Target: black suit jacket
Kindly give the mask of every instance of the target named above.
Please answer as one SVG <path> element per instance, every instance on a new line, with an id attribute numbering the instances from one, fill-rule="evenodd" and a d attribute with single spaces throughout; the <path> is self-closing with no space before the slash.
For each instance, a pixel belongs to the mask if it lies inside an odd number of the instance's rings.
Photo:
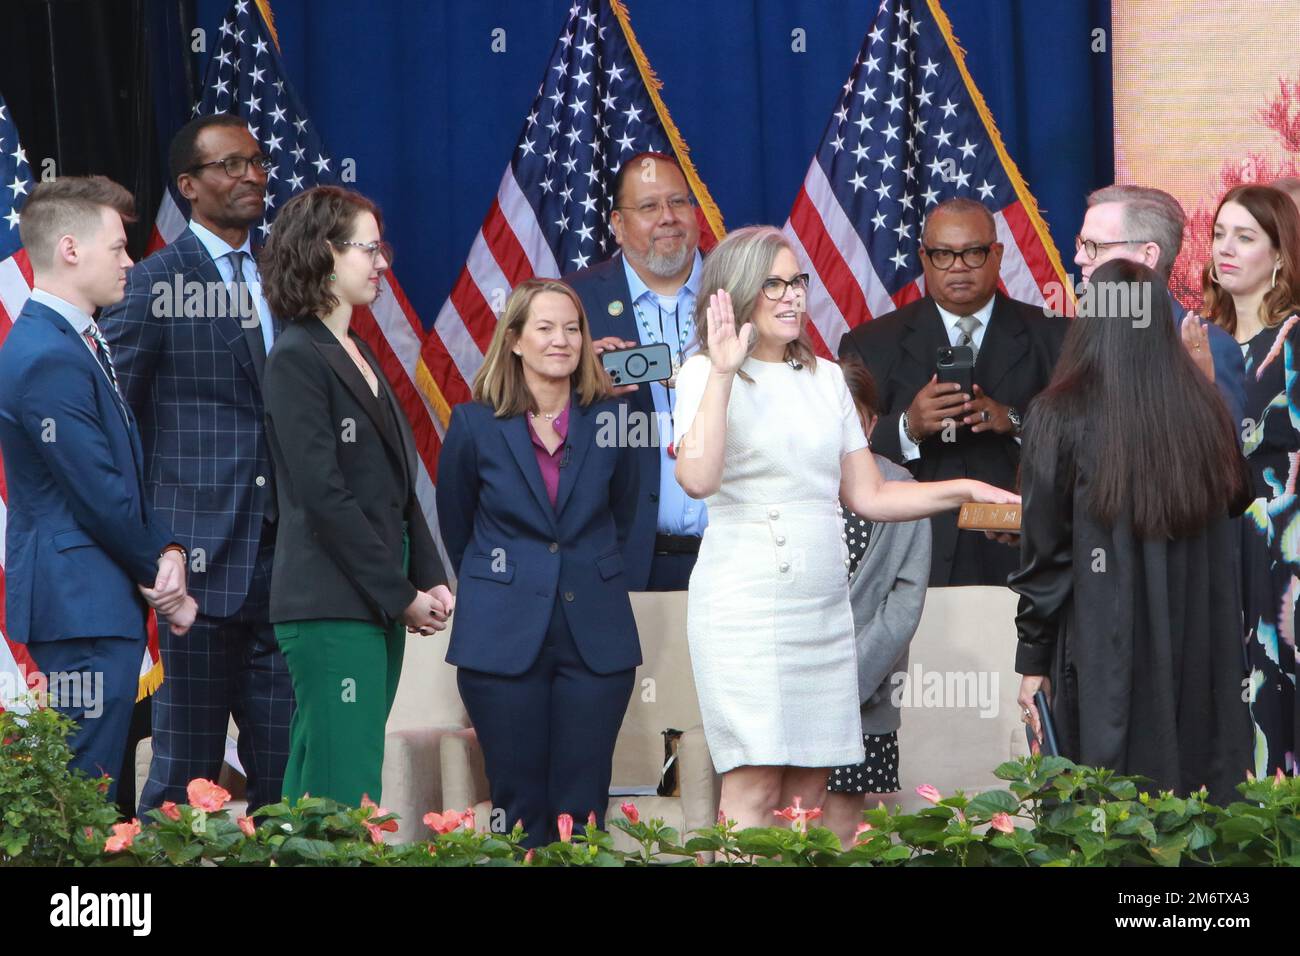
<path id="1" fill-rule="evenodd" d="M 447 581 L 416 492 L 416 450 L 411 430 L 385 377 L 377 371 L 381 391 L 395 415 L 371 392 L 362 375 L 334 334 L 313 316 L 288 324 L 267 358 L 264 385 L 267 436 L 276 469 L 279 500 L 279 526 L 271 586 L 272 622 L 332 618 L 367 620 L 386 625 L 398 620 L 417 592 Z M 376 371 L 380 365 L 362 339 L 351 333 L 352 340 Z M 402 571 L 403 529 L 409 532 L 410 573 Z"/>
<path id="2" fill-rule="evenodd" d="M 968 427 L 957 428 L 954 441 L 944 442 L 942 432 L 921 442 L 919 459 L 903 463 L 899 440 L 899 418 L 935 371 L 937 348 L 951 344 L 934 300 L 927 296 L 896 311 L 862 324 L 841 338 L 839 357 L 858 357 L 875 378 L 882 412 L 872 436 L 872 450 L 908 467 L 919 480 L 978 479 L 1009 490 L 1016 489 L 1020 447 L 1013 437 L 992 432 L 972 433 Z M 1067 318 L 1046 316 L 1041 308 L 1011 299 L 997 291 L 994 307 L 977 356 L 973 379 L 987 395 L 1025 415 L 1031 401 L 1049 383 L 1068 325 Z M 933 518 L 934 543 L 930 585 L 985 584 L 1005 585 L 1007 575 L 1019 565 L 1016 550 L 971 532 L 957 533 L 955 511 Z"/>
<path id="3" fill-rule="evenodd" d="M 577 292 L 583 304 L 593 340 L 614 335 L 623 340 L 636 342 L 640 340 L 621 253 L 606 261 L 565 277 L 565 281 Z M 639 482 L 639 490 L 624 552 L 624 563 L 628 590 L 645 590 L 648 586 L 657 528 L 661 462 L 659 446 L 652 441 L 634 448 Z M 642 415 L 647 429 L 644 433 L 658 438 L 658 429 L 649 432 L 649 424 L 656 422 L 654 403 L 649 384 L 642 384 L 635 392 L 614 398 L 615 402 L 625 406 L 631 429 L 637 426 L 633 414 Z"/>

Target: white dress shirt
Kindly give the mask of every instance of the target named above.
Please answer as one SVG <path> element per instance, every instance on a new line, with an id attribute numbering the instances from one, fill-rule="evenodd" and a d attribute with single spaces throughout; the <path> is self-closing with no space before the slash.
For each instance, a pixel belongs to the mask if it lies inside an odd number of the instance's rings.
<path id="1" fill-rule="evenodd" d="M 970 314 L 981 322 L 971 336 L 974 348 L 977 353 L 981 346 L 991 317 L 995 301 L 995 295 L 978 309 Z M 951 345 L 956 346 L 963 334 L 958 324 L 962 315 L 951 313 L 939 306 L 936 301 L 936 307 L 943 322 Z M 902 415 L 899 421 L 899 436 L 901 453 L 904 461 L 911 461 L 920 457 L 920 448 L 909 439 L 903 427 Z"/>
<path id="2" fill-rule="evenodd" d="M 238 249 L 232 246 L 196 221 L 190 220 L 189 230 L 196 236 L 212 258 L 224 282 L 230 284 L 234 279 L 234 268 L 228 253 L 237 251 L 244 253 L 242 265 L 242 277 L 257 308 L 266 351 L 268 355 L 274 340 L 274 327 L 271 312 L 262 292 L 260 277 L 251 250 L 251 234 Z"/>

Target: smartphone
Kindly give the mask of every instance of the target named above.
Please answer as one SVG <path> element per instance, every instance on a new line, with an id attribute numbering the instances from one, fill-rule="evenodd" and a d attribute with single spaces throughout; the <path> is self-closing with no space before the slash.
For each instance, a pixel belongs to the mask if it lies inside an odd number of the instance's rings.
<path id="1" fill-rule="evenodd" d="M 601 360 L 615 387 L 670 379 L 673 373 L 670 347 L 662 342 L 625 349 L 605 352 L 601 355 Z"/>
<path id="2" fill-rule="evenodd" d="M 1038 710 L 1043 737 L 1039 752 L 1046 756 L 1059 756 L 1060 754 L 1052 713 L 1045 693 L 1040 689 L 1035 695 L 1035 705 Z M 1030 751 L 1033 752 L 1036 742 L 1031 724 L 1026 724 L 1025 729 Z"/>
<path id="3" fill-rule="evenodd" d="M 975 362 L 975 354 L 973 349 L 965 344 L 956 346 L 941 346 L 936 351 L 936 368 L 938 381 L 944 383 L 957 383 L 963 393 L 974 397 L 973 382 L 973 373 Z"/>

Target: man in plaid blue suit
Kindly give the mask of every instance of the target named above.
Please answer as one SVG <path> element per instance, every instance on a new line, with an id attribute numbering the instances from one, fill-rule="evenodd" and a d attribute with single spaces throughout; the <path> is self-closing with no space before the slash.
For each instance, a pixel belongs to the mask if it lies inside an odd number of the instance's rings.
<path id="1" fill-rule="evenodd" d="M 280 800 L 294 702 L 290 677 L 269 621 L 269 588 L 277 511 L 271 461 L 265 438 L 261 375 L 277 326 L 264 300 L 250 244 L 250 229 L 263 217 L 266 175 L 261 149 L 239 117 L 220 114 L 196 118 L 176 134 L 170 149 L 171 175 L 193 210 L 189 226 L 176 241 L 141 261 L 129 273 L 125 298 L 100 317 L 123 392 L 140 422 L 146 459 L 146 483 L 155 511 L 191 546 L 190 589 L 201 612 L 186 638 L 160 633 L 164 680 L 152 703 L 152 764 L 140 800 L 140 814 L 167 801 L 184 802 L 188 782 L 195 778 L 217 779 L 223 761 L 228 720 L 232 715 L 239 730 L 238 753 L 247 778 L 250 809 Z"/>

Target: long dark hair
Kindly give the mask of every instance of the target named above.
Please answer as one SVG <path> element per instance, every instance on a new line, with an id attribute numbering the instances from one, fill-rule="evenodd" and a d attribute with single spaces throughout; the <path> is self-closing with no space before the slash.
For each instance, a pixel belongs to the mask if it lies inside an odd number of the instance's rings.
<path id="1" fill-rule="evenodd" d="M 1084 442 L 1090 443 L 1091 494 L 1087 505 L 1094 518 L 1109 529 L 1129 513 L 1137 536 L 1154 539 L 1194 536 L 1214 517 L 1226 514 L 1245 491 L 1241 457 L 1228 411 L 1218 392 L 1188 357 L 1172 317 L 1171 301 L 1165 282 L 1149 267 L 1125 260 L 1111 260 L 1091 274 L 1092 299 L 1072 322 L 1051 382 L 1030 408 L 1024 439 L 1022 467 L 1048 472 L 1058 460 L 1066 463 L 1065 481 L 1071 482 Z M 1107 293 L 1123 286 L 1144 293 L 1145 314 L 1120 305 Z"/>

